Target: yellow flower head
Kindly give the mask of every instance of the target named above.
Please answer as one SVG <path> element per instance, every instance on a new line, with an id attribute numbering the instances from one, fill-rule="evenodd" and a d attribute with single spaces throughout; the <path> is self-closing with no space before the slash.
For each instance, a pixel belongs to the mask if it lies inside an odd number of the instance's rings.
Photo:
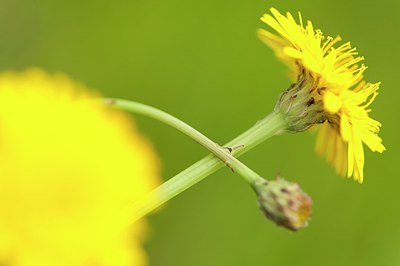
<path id="1" fill-rule="evenodd" d="M 373 151 L 383 152 L 385 149 L 378 134 L 381 124 L 368 116 L 369 111 L 368 107 L 378 94 L 379 83 L 371 84 L 363 81 L 363 73 L 367 68 L 363 65 L 358 65 L 364 58 L 359 56 L 355 48 L 351 48 L 349 41 L 335 48 L 336 43 L 341 40 L 339 36 L 335 38 L 325 37 L 319 29 L 315 30 L 310 20 L 304 26 L 300 12 L 298 24 L 289 12 L 284 16 L 272 7 L 271 14 L 266 14 L 260 19 L 275 30 L 275 34 L 262 29 L 258 30 L 258 36 L 275 51 L 277 57 L 289 66 L 291 76 L 296 80 L 296 88 L 303 88 L 302 96 L 307 97 L 305 104 L 317 106 L 311 111 L 318 115 L 311 123 L 322 123 L 317 143 L 317 152 L 322 155 L 326 154 L 330 163 L 334 165 L 338 174 L 352 177 L 359 182 L 363 181 L 364 154 L 362 142 L 364 143 Z M 297 97 L 300 92 L 296 91 L 291 97 Z M 304 111 L 303 115 L 309 113 Z"/>
<path id="2" fill-rule="evenodd" d="M 34 69 L 21 73 L 8 72 L 0 75 L 0 265 L 14 266 L 95 265 L 144 265 L 146 261 L 141 245 L 145 225 L 142 220 L 130 226 L 131 209 L 134 201 L 141 197 L 158 183 L 158 162 L 150 145 L 137 131 L 127 117 L 119 112 L 108 110 L 87 100 L 97 96 L 88 91 L 82 86 L 73 82 L 63 75 L 49 75 L 39 70 Z"/>

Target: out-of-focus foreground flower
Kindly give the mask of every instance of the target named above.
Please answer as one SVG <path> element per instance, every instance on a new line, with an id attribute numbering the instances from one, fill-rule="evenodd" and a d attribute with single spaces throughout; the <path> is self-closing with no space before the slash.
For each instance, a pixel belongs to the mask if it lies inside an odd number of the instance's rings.
<path id="1" fill-rule="evenodd" d="M 339 36 L 335 38 L 325 37 L 320 30 L 315 30 L 310 20 L 304 25 L 299 12 L 299 25 L 289 12 L 284 16 L 272 7 L 271 11 L 272 15 L 266 14 L 260 19 L 277 32 L 273 33 L 265 30 L 259 30 L 259 37 L 274 50 L 277 56 L 290 67 L 291 75 L 297 83 L 293 85 L 293 90 L 288 90 L 288 104 L 290 109 L 295 103 L 297 108 L 302 108 L 299 118 L 307 117 L 310 126 L 316 123 L 322 123 L 317 142 L 317 152 L 322 155 L 326 154 L 330 163 L 334 165 L 338 174 L 352 177 L 359 182 L 363 182 L 364 155 L 363 142 L 373 151 L 383 152 L 385 148 L 378 134 L 381 124 L 369 117 L 369 106 L 378 94 L 379 83 L 372 84 L 363 81 L 363 73 L 367 67 L 358 65 L 364 58 L 359 56 L 355 48 L 351 48 L 350 41 L 334 48 L 337 42 L 341 40 Z M 303 106 L 298 105 L 298 102 L 303 100 Z M 307 129 L 307 127 L 301 127 L 298 131 Z"/>
<path id="2" fill-rule="evenodd" d="M 116 111 L 107 110 L 86 100 L 97 96 L 62 75 L 49 75 L 37 69 L 33 69 L 22 73 L 9 72 L 0 75 L 0 265 L 12 266 L 97 265 L 146 265 L 146 258 L 141 248 L 141 243 L 145 226 L 142 220 L 130 226 L 132 203 L 158 184 L 158 162 L 150 144 L 140 135 L 126 116 Z"/>

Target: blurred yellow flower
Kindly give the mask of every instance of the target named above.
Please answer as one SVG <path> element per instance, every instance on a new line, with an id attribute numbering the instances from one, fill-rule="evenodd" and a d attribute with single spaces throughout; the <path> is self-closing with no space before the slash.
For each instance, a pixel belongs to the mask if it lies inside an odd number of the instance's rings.
<path id="1" fill-rule="evenodd" d="M 37 68 L 21 73 L 8 72 L 0 75 L 0 265 L 14 266 L 95 265 L 146 265 L 146 258 L 141 247 L 145 225 L 142 220 L 130 226 L 132 203 L 158 184 L 158 162 L 149 142 L 138 133 L 128 117 L 116 111 L 109 110 L 85 100 L 98 96 L 86 90 L 82 85 L 73 82 L 63 75 L 49 75 Z"/>
<path id="2" fill-rule="evenodd" d="M 355 48 L 351 48 L 350 41 L 335 48 L 334 45 L 341 40 L 339 36 L 335 38 L 325 37 L 320 30 L 315 30 L 310 20 L 304 26 L 300 12 L 299 15 L 299 25 L 289 12 L 284 16 L 272 7 L 271 12 L 273 16 L 266 14 L 260 19 L 277 32 L 273 33 L 262 29 L 258 31 L 259 38 L 272 48 L 280 59 L 290 67 L 292 79 L 308 90 L 309 104 L 316 104 L 321 103 L 322 109 L 318 110 L 324 114 L 320 131 L 317 142 L 317 152 L 322 155 L 327 154 L 328 161 L 334 165 L 338 174 L 351 176 L 359 182 L 363 181 L 364 154 L 362 142 L 364 143 L 373 151 L 383 152 L 385 148 L 378 134 L 381 124 L 368 116 L 369 111 L 368 107 L 376 97 L 379 83 L 371 84 L 363 81 L 363 73 L 367 67 L 356 65 L 365 58 L 359 56 Z"/>

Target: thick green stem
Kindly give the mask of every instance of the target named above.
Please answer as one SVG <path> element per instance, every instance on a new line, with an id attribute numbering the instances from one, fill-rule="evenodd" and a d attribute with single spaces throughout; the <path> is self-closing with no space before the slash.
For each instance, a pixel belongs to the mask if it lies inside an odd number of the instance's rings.
<path id="1" fill-rule="evenodd" d="M 238 160 L 225 148 L 221 147 L 196 130 L 180 120 L 164 112 L 152 107 L 142 104 L 130 101 L 117 99 L 107 99 L 106 102 L 112 106 L 125 110 L 141 114 L 155 119 L 165 123 L 177 129 L 190 137 L 211 151 L 214 155 L 209 155 L 191 166 L 153 190 L 147 197 L 137 202 L 134 207 L 134 220 L 139 219 L 172 198 L 216 171 L 225 165 L 227 165 L 243 177 L 253 186 L 254 181 L 259 179 L 259 175 Z M 239 149 L 233 151 L 235 156 L 239 156 L 269 138 L 282 132 L 287 126 L 284 115 L 280 113 L 273 112 L 241 135 L 236 138 L 225 145 L 227 147 L 243 146 Z"/>

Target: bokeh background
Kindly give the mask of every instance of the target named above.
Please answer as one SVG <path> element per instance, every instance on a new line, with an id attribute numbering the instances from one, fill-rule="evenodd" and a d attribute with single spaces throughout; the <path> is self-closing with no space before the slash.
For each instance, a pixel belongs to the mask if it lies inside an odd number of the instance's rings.
<path id="1" fill-rule="evenodd" d="M 169 202 L 163 210 L 150 217 L 151 236 L 145 247 L 152 266 L 295 265 L 400 265 L 400 226 L 399 124 L 399 54 L 400 2 L 396 0 L 364 1 L 360 0 L 283 1 L 234 0 L 104 1 L 1 0 L 0 5 L 0 70 L 24 69 L 33 65 L 52 71 L 62 71 L 109 96 L 127 98 L 156 106 L 186 121 L 217 142 L 222 144 L 239 134 L 272 110 L 277 94 L 289 85 L 285 67 L 276 60 L 271 50 L 262 44 L 255 36 L 256 29 L 264 26 L 258 18 L 272 6 L 282 11 L 300 12 L 326 34 L 333 35 L 340 34 L 344 40 L 350 40 L 366 58 L 367 69 L 366 78 L 371 81 L 382 81 L 380 94 L 373 106 L 372 116 L 383 123 L 381 135 L 388 150 L 383 155 L 366 152 L 366 179 L 363 185 L 335 176 L 333 169 L 314 154 L 315 136 L 311 133 L 286 135 L 273 138 L 242 157 L 243 162 L 271 179 L 279 171 L 288 179 L 298 181 L 314 199 L 314 215 L 309 227 L 296 233 L 289 232 L 264 219 L 257 208 L 254 194 L 241 178 L 227 169 L 222 169 Z M 207 154 L 205 150 L 181 134 L 157 122 L 141 117 L 135 117 L 138 126 L 153 142 L 162 160 L 164 180 L 168 179 Z"/>

